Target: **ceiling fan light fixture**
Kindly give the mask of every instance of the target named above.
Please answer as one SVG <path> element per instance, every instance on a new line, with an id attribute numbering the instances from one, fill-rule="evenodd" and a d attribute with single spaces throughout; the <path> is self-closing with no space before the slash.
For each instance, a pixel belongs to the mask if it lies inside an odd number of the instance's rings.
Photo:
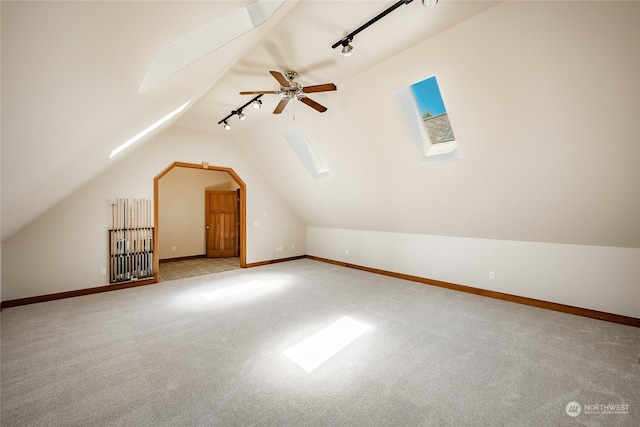
<path id="1" fill-rule="evenodd" d="M 438 0 L 422 0 L 422 2 L 423 6 L 429 8 L 433 8 L 438 2 Z"/>
<path id="2" fill-rule="evenodd" d="M 353 46 L 348 42 L 350 41 L 346 41 L 343 45 L 341 53 L 346 57 L 351 56 L 353 52 Z"/>
<path id="3" fill-rule="evenodd" d="M 274 110 L 272 114 L 281 114 L 287 105 L 293 100 L 299 100 L 308 106 L 319 112 L 324 112 L 328 109 L 305 95 L 309 93 L 327 92 L 337 90 L 335 83 L 326 83 L 307 86 L 303 86 L 294 80 L 297 75 L 295 71 L 289 70 L 284 73 L 272 70 L 268 72 L 277 80 L 280 85 L 280 89 L 275 91 L 243 91 L 239 93 L 242 95 L 255 94 L 259 94 L 258 96 L 232 112 L 230 116 L 226 117 L 219 122 L 220 123 L 232 115 L 236 114 L 249 105 L 253 104 L 255 108 L 259 108 L 262 103 L 258 98 L 266 94 L 280 94 L 281 98 Z M 345 43 L 348 43 L 351 39 L 345 37 Z"/>

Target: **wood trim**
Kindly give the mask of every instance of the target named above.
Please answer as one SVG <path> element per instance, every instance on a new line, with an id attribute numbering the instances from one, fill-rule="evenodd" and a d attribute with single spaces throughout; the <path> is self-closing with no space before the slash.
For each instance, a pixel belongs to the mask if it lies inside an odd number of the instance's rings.
<path id="1" fill-rule="evenodd" d="M 246 258 L 246 185 L 244 182 L 232 168 L 213 166 L 206 164 L 196 164 L 181 162 L 174 162 L 154 178 L 154 254 L 159 255 L 159 241 L 158 237 L 159 233 L 158 210 L 158 183 L 161 178 L 173 169 L 177 167 L 227 172 L 231 177 L 239 185 L 240 195 L 240 257 L 240 266 L 243 268 L 247 267 Z M 156 255 L 154 264 L 155 278 L 157 283 L 159 280 L 159 256 Z"/>
<path id="2" fill-rule="evenodd" d="M 273 264 L 290 261 L 302 259 L 309 257 L 306 255 L 299 255 L 301 256 L 296 256 L 292 257 L 277 259 L 270 260 L 257 262 L 248 264 L 245 265 L 244 268 L 248 268 L 266 265 Z"/>
<path id="3" fill-rule="evenodd" d="M 200 255 L 195 255 L 178 257 L 172 258 L 161 259 L 160 258 L 159 263 L 163 263 L 179 261 L 184 261 L 189 260 L 206 258 L 206 254 L 202 254 Z"/>
<path id="4" fill-rule="evenodd" d="M 30 304 L 50 301 L 67 298 L 92 294 L 112 291 L 129 288 L 154 284 L 157 283 L 154 279 L 146 279 L 137 281 L 116 284 L 112 285 L 89 288 L 52 294 L 17 299 L 5 301 L 1 303 L 2 308 L 12 307 Z"/>
<path id="5" fill-rule="evenodd" d="M 154 279 L 147 279 L 138 281 L 117 284 L 64 292 L 4 301 L 0 302 L 0 309 L 18 306 L 44 302 L 73 297 L 118 290 L 134 287 L 154 284 L 159 283 Z M 245 264 L 242 268 L 247 268 L 295 260 L 307 258 L 305 255 L 259 262 L 249 264 Z M 181 257 L 180 259 L 186 259 L 203 258 L 204 254 L 188 257 Z M 179 259 L 173 259 L 163 260 L 162 262 Z"/>
<path id="6" fill-rule="evenodd" d="M 540 308 L 616 323 L 636 327 L 640 327 L 640 319 L 633 317 L 604 312 L 557 303 L 493 291 L 426 278 L 357 265 L 309 255 L 305 257 L 314 260 L 388 276 L 458 291 L 492 298 Z"/>
<path id="7" fill-rule="evenodd" d="M 242 268 L 248 268 L 290 261 L 297 260 L 305 258 L 341 266 L 425 284 L 501 300 L 590 318 L 636 327 L 640 327 L 640 319 L 633 317 L 615 314 L 524 297 L 462 285 L 416 276 L 363 266 L 310 255 L 303 255 L 292 257 L 263 261 L 241 265 Z M 147 279 L 138 281 L 51 294 L 5 301 L 0 302 L 0 310 L 5 308 L 66 298 L 153 284 L 158 282 L 154 279 Z M 197 259 L 202 256 L 193 256 Z"/>

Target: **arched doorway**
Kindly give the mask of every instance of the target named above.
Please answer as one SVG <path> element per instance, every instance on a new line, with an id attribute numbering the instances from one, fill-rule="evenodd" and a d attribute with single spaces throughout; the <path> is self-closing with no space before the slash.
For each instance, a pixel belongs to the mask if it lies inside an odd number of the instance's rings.
<path id="1" fill-rule="evenodd" d="M 242 268 L 246 267 L 246 185 L 238 175 L 230 168 L 215 166 L 211 166 L 206 163 L 200 164 L 195 164 L 178 162 L 174 162 L 154 178 L 154 220 L 155 228 L 154 251 L 157 255 L 154 260 L 155 277 L 155 281 L 159 282 L 160 260 L 160 244 L 162 237 L 161 225 L 159 219 L 159 210 L 160 199 L 159 184 L 160 180 L 176 168 L 188 168 L 192 170 L 198 170 L 216 172 L 218 173 L 223 172 L 228 174 L 231 179 L 235 184 L 239 198 L 239 261 Z M 204 217 L 204 210 L 202 213 Z"/>

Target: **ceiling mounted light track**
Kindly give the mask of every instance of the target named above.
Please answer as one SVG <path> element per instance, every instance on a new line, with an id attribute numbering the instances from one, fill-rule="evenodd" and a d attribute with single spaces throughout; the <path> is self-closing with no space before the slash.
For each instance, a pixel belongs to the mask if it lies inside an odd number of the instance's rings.
<path id="1" fill-rule="evenodd" d="M 331 46 L 334 49 L 339 46 L 343 46 L 341 52 L 345 57 L 350 56 L 353 52 L 353 47 L 351 43 L 356 35 L 396 9 L 403 5 L 411 3 L 414 0 L 399 0 L 391 6 L 352 32 L 345 36 L 340 40 Z M 422 0 L 423 6 L 430 8 L 434 7 L 438 2 L 438 0 Z"/>
<path id="2" fill-rule="evenodd" d="M 252 104 L 255 109 L 260 109 L 263 102 L 259 99 L 264 95 L 260 94 L 249 101 L 237 109 L 230 112 L 231 113 L 217 123 L 223 125 L 225 130 L 229 130 L 231 127 L 227 121 L 235 115 L 237 115 L 240 120 L 245 120 L 247 116 L 243 113 L 243 109 Z"/>

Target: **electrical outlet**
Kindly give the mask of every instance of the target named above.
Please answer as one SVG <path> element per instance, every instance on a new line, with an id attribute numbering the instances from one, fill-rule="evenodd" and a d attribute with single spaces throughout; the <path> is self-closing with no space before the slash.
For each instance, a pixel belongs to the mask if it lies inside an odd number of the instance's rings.
<path id="1" fill-rule="evenodd" d="M 102 276 L 106 275 L 106 269 L 105 267 L 101 267 L 99 271 L 99 274 Z"/>
<path id="2" fill-rule="evenodd" d="M 495 278 L 495 272 L 491 271 L 489 273 L 489 279 L 494 280 Z"/>
<path id="3" fill-rule="evenodd" d="M 277 252 L 281 252 L 283 251 L 283 247 L 282 246 L 278 246 L 276 249 Z"/>
<path id="4" fill-rule="evenodd" d="M 295 250 L 295 244 L 292 244 L 291 247 L 292 250 Z"/>
<path id="5" fill-rule="evenodd" d="M 347 255 L 349 255 L 349 251 L 347 248 L 345 251 L 345 255 L 349 256 Z"/>
<path id="6" fill-rule="evenodd" d="M 177 249 L 177 247 L 176 246 L 172 246 L 172 251 L 176 251 Z"/>

